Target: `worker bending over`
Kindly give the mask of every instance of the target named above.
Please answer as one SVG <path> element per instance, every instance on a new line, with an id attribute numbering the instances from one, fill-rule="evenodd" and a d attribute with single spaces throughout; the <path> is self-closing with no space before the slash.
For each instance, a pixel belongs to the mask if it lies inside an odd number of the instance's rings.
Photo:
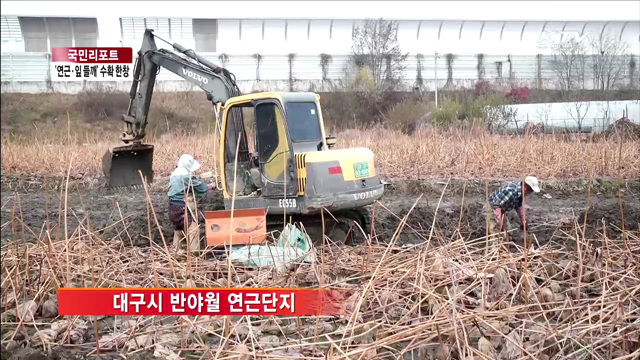
<path id="1" fill-rule="evenodd" d="M 496 225 L 500 225 L 500 231 L 503 231 L 505 216 L 508 211 L 515 210 L 521 223 L 521 229 L 525 230 L 527 226 L 524 216 L 524 209 L 525 205 L 523 200 L 525 196 L 533 192 L 538 193 L 540 190 L 537 178 L 532 176 L 528 176 L 522 181 L 516 181 L 508 184 L 497 190 L 489 196 L 488 200 L 493 212 L 495 224 L 491 224 L 491 229 L 493 233 Z M 524 197 L 523 195 L 524 188 Z"/>
<path id="2" fill-rule="evenodd" d="M 199 222 L 204 220 L 202 213 L 199 209 L 196 202 L 202 198 L 208 191 L 215 188 L 215 184 L 206 184 L 193 174 L 202 166 L 190 154 L 183 154 L 179 159 L 177 168 L 170 174 L 168 195 L 169 199 L 169 218 L 174 225 L 174 233 L 173 244 L 177 249 L 182 239 L 187 238 L 187 245 L 190 251 L 196 251 L 200 250 Z M 186 213 L 187 219 L 184 218 Z"/>

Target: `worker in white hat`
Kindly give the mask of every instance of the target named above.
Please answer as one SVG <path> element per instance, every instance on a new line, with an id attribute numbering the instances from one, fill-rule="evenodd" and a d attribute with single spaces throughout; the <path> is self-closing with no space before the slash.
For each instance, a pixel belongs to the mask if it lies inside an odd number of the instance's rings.
<path id="1" fill-rule="evenodd" d="M 522 230 L 526 229 L 527 225 L 524 216 L 524 198 L 531 193 L 539 193 L 540 191 L 539 184 L 537 178 L 533 176 L 528 176 L 522 181 L 518 181 L 512 182 L 500 188 L 490 195 L 488 199 L 493 211 L 494 219 L 502 228 L 505 215 L 508 211 L 515 210 L 520 220 Z"/>
<path id="2" fill-rule="evenodd" d="M 176 169 L 170 175 L 168 192 L 169 204 L 169 218 L 174 225 L 174 238 L 173 242 L 175 247 L 179 248 L 181 240 L 187 239 L 188 247 L 191 251 L 198 251 L 200 248 L 199 229 L 199 223 L 203 221 L 202 212 L 198 210 L 197 200 L 201 199 L 207 192 L 215 189 L 215 184 L 206 184 L 194 173 L 201 168 L 200 163 L 189 154 L 183 154 L 179 159 Z M 185 212 L 187 216 L 185 219 Z"/>

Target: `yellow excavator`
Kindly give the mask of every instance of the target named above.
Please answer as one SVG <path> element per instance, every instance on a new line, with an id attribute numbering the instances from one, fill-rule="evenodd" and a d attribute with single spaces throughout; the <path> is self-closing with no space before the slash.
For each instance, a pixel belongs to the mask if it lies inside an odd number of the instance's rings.
<path id="1" fill-rule="evenodd" d="M 148 115 L 157 72 L 161 66 L 204 90 L 208 100 L 212 102 L 215 121 L 215 136 L 219 151 L 216 178 L 217 188 L 223 192 L 225 210 L 205 212 L 205 232 L 207 246 L 252 244 L 264 242 L 269 228 L 282 227 L 285 221 L 301 222 L 309 234 L 320 229 L 337 241 L 351 241 L 367 232 L 370 225 L 370 205 L 383 195 L 385 186 L 376 167 L 373 153 L 367 148 L 335 149 L 336 138 L 325 133 L 319 94 L 309 92 L 264 92 L 241 95 L 233 74 L 177 43 L 170 44 L 181 56 L 167 49 L 158 49 L 155 38 L 165 41 L 153 34 L 153 30 L 147 29 L 136 61 L 128 111 L 122 118 L 125 123 L 125 130 L 121 137 L 125 145 L 111 149 L 103 156 L 103 167 L 108 189 L 142 185 L 141 172 L 147 183 L 153 182 L 153 145 L 142 143 L 148 121 Z"/>

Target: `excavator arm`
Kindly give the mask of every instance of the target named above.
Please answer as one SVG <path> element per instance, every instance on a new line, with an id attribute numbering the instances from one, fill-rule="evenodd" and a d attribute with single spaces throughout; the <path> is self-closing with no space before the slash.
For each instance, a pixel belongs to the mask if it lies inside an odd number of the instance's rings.
<path id="1" fill-rule="evenodd" d="M 134 78 L 130 93 L 130 102 L 128 112 L 122 119 L 126 124 L 126 129 L 121 139 L 126 143 L 142 140 L 145 135 L 145 128 L 147 124 L 147 117 L 154 88 L 156 75 L 160 66 L 168 70 L 204 90 L 208 100 L 214 103 L 223 103 L 231 97 L 238 96 L 240 92 L 235 82 L 234 76 L 227 70 L 217 66 L 206 59 L 196 54 L 193 50 L 187 49 L 177 43 L 171 44 L 175 50 L 194 60 L 190 61 L 166 49 L 158 49 L 151 29 L 147 29 L 144 34 L 142 46 L 138 52 L 138 57 L 134 70 Z"/>
<path id="2" fill-rule="evenodd" d="M 153 30 L 147 29 L 144 34 L 143 40 L 134 69 L 132 86 L 129 94 L 130 98 L 127 114 L 121 116 L 126 126 L 121 138 L 126 145 L 109 150 L 103 157 L 103 169 L 107 182 L 107 187 L 125 187 L 138 185 L 142 183 L 139 173 L 140 170 L 148 183 L 153 181 L 153 145 L 141 144 L 146 134 L 145 130 L 148 123 L 148 116 L 157 74 L 160 66 L 168 70 L 200 88 L 205 92 L 207 99 L 215 105 L 220 103 L 224 104 L 229 98 L 240 95 L 239 89 L 235 82 L 234 76 L 227 70 L 217 66 L 195 52 L 176 43 L 171 44 L 173 49 L 187 57 L 186 59 L 169 50 L 157 48 Z M 235 125 L 243 128 L 241 114 L 231 114 Z M 220 125 L 217 120 L 216 131 L 220 131 Z"/>

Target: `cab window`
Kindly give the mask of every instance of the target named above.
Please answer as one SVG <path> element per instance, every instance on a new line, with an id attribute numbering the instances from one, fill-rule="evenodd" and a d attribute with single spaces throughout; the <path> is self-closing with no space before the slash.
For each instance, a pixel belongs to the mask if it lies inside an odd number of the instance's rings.
<path id="1" fill-rule="evenodd" d="M 288 166 L 291 155 L 289 149 L 286 133 L 284 126 L 284 119 L 279 107 L 274 103 L 261 103 L 256 106 L 255 112 L 257 141 L 259 158 L 263 168 L 262 170 L 267 179 L 273 182 L 284 182 L 285 178 L 285 170 Z"/>
<path id="2" fill-rule="evenodd" d="M 319 120 L 319 118 L 315 102 L 288 102 L 285 107 L 287 115 L 287 123 L 290 137 L 292 142 L 322 141 Z"/>

